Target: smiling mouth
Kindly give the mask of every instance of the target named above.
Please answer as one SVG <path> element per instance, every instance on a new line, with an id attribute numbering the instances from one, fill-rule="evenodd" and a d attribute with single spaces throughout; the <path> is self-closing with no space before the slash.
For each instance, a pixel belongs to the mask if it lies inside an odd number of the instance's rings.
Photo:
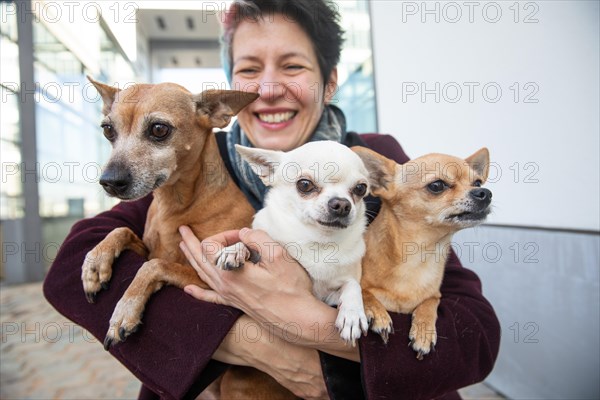
<path id="1" fill-rule="evenodd" d="M 272 124 L 277 123 L 281 123 L 286 122 L 294 118 L 297 113 L 296 111 L 287 111 L 289 112 L 267 113 L 255 113 L 259 120 L 263 122 Z"/>
<path id="2" fill-rule="evenodd" d="M 348 227 L 348 225 L 343 223 L 338 220 L 330 221 L 325 221 L 317 220 L 317 222 L 321 225 L 331 228 L 342 229 L 344 229 Z"/>

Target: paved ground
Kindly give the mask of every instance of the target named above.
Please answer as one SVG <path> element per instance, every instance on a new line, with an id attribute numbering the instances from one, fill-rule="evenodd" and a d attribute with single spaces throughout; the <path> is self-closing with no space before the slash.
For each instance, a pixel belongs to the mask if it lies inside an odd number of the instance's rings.
<path id="1" fill-rule="evenodd" d="M 60 315 L 44 300 L 40 283 L 0 288 L 0 321 L 1 325 L 0 362 L 0 399 L 6 400 L 13 399 L 136 399 L 140 385 L 139 381 L 124 368 L 119 362 L 112 358 L 92 336 Z M 465 389 L 461 393 L 465 399 L 503 399 L 481 383 Z"/>

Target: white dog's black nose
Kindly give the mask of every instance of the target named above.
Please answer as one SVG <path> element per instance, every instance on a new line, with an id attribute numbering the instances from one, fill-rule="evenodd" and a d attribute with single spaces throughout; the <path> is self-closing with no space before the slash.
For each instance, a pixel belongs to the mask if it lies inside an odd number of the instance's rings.
<path id="1" fill-rule="evenodd" d="M 105 170 L 100 178 L 99 182 L 107 193 L 113 196 L 117 196 L 117 197 L 126 193 L 132 181 L 132 177 L 130 171 L 126 168 L 116 165 L 109 165 Z"/>
<path id="2" fill-rule="evenodd" d="M 352 206 L 349 200 L 342 198 L 336 198 L 338 197 L 328 200 L 329 213 L 337 217 L 345 217 L 349 215 Z"/>

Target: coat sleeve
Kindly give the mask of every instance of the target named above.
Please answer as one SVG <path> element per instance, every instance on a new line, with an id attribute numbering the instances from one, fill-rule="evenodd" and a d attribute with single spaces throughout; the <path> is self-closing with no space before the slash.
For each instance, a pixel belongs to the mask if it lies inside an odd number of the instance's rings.
<path id="1" fill-rule="evenodd" d="M 434 399 L 450 394 L 460 388 L 483 380 L 491 372 L 499 351 L 500 329 L 498 320 L 492 307 L 482 294 L 481 282 L 475 273 L 463 267 L 456 255 L 452 251 L 448 259 L 441 289 L 442 297 L 438 310 L 438 319 L 436 325 L 438 336 L 436 349 L 421 361 L 417 360 L 415 352 L 408 345 L 411 316 L 402 314 L 390 313 L 394 324 L 394 334 L 390 335 L 388 345 L 383 344 L 380 336 L 371 332 L 360 340 L 361 366 L 363 389 L 368 399 L 386 399 L 395 398 L 418 399 Z M 366 135 L 363 139 L 370 148 L 401 163 L 408 161 L 400 146 L 390 135 Z"/>
<path id="2" fill-rule="evenodd" d="M 154 294 L 147 304 L 143 319 L 143 324 L 137 332 L 110 349 L 110 353 L 132 372 L 144 385 L 162 398 L 173 399 L 192 398 L 224 371 L 225 364 L 210 360 L 212 355 L 241 313 L 232 308 L 199 301 L 172 287 L 166 287 Z M 126 251 L 115 261 L 109 289 L 99 292 L 93 305 L 86 301 L 81 280 L 81 267 L 86 254 L 110 232 L 117 227 L 126 226 L 132 229 L 137 235 L 142 236 L 148 207 L 152 199 L 148 197 L 138 201 L 120 203 L 111 210 L 76 223 L 61 247 L 45 280 L 43 289 L 45 297 L 60 313 L 89 331 L 102 343 L 108 328 L 108 323 L 116 304 L 145 260 L 131 251 Z"/>

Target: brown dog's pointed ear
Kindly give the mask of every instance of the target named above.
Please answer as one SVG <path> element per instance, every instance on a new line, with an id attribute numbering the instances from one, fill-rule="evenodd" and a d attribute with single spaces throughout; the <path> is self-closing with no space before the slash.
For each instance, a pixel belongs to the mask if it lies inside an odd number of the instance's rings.
<path id="1" fill-rule="evenodd" d="M 385 157 L 367 148 L 360 146 L 353 146 L 351 148 L 362 160 L 369 173 L 369 180 L 371 188 L 371 194 L 382 197 L 382 194 L 387 191 L 389 184 L 393 182 L 396 171 L 397 164 L 392 160 Z"/>
<path id="2" fill-rule="evenodd" d="M 489 153 L 488 149 L 484 147 L 479 150 L 472 155 L 465 159 L 465 160 L 473 171 L 482 177 L 483 182 L 487 181 L 489 170 Z"/>
<path id="3" fill-rule="evenodd" d="M 238 113 L 243 108 L 255 100 L 259 97 L 258 93 L 229 90 L 208 90 L 193 96 L 193 99 L 196 104 L 199 114 L 208 118 L 208 122 L 211 127 L 222 128 L 228 125 L 232 117 Z"/>
<path id="4" fill-rule="evenodd" d="M 103 101 L 104 105 L 102 111 L 103 114 L 106 115 L 109 113 L 113 103 L 114 103 L 116 94 L 120 91 L 120 89 L 98 82 L 93 79 L 87 74 L 87 78 L 98 91 Z"/>
<path id="5" fill-rule="evenodd" d="M 275 172 L 281 161 L 283 152 L 279 151 L 246 147 L 236 144 L 235 146 L 236 150 L 245 161 L 249 164 L 253 171 L 253 172 L 257 174 L 266 186 L 272 186 Z"/>

